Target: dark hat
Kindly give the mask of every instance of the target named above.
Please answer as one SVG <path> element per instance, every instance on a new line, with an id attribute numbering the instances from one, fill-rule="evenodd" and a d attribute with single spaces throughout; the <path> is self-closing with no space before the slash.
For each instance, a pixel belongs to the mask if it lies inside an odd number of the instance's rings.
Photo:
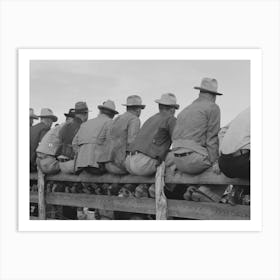
<path id="1" fill-rule="evenodd" d="M 75 113 L 85 113 L 89 112 L 88 107 L 86 103 L 87 102 L 77 102 L 75 105 Z"/>
<path id="2" fill-rule="evenodd" d="M 194 87 L 194 89 L 199 89 L 201 91 L 209 93 L 216 95 L 224 95 L 218 92 L 217 91 L 218 87 L 218 83 L 216 79 L 208 78 L 203 78 L 201 82 L 201 83 L 200 87 Z"/>
<path id="3" fill-rule="evenodd" d="M 65 117 L 69 117 L 74 118 L 75 116 L 75 109 L 71 108 L 71 110 L 70 108 L 68 113 L 64 113 Z"/>

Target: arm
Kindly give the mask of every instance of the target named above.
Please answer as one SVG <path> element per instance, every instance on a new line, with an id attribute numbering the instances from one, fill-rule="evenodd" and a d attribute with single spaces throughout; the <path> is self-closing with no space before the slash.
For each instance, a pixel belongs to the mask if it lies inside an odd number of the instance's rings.
<path id="1" fill-rule="evenodd" d="M 208 152 L 209 158 L 212 164 L 218 159 L 218 147 L 219 149 L 218 135 L 220 128 L 220 111 L 219 107 L 216 105 L 211 108 L 210 114 L 209 112 L 208 127 L 206 137 L 206 147 Z"/>
<path id="2" fill-rule="evenodd" d="M 175 128 L 177 119 L 176 118 L 172 116 L 168 121 L 168 130 L 170 138 L 171 140 L 172 138 L 172 136 L 174 129 Z"/>

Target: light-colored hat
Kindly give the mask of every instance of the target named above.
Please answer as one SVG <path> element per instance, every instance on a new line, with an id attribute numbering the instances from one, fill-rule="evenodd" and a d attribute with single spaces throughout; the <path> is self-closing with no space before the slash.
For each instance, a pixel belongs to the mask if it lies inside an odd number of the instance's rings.
<path id="1" fill-rule="evenodd" d="M 114 101 L 110 100 L 106 100 L 108 101 L 103 102 L 103 104 L 98 106 L 98 109 L 106 109 L 111 111 L 115 114 L 120 114 L 116 111 L 116 107 Z"/>
<path id="2" fill-rule="evenodd" d="M 33 108 L 28 109 L 30 110 L 30 118 L 33 119 L 38 119 L 38 116 L 34 114 L 34 112 Z"/>
<path id="3" fill-rule="evenodd" d="M 53 122 L 56 122 L 58 118 L 54 115 L 52 110 L 48 108 L 42 108 L 41 110 L 41 114 L 37 117 L 44 118 L 49 118 L 53 120 Z"/>
<path id="4" fill-rule="evenodd" d="M 218 83 L 216 79 L 206 77 L 202 79 L 200 87 L 194 87 L 194 89 L 198 89 L 202 91 L 210 93 L 216 95 L 224 95 L 222 94 L 217 92 L 218 87 Z"/>
<path id="5" fill-rule="evenodd" d="M 146 108 L 145 107 L 145 105 L 142 105 L 142 100 L 140 96 L 136 95 L 132 95 L 127 97 L 127 101 L 126 104 L 121 104 L 124 106 L 131 107 L 129 106 L 140 107 L 142 109 Z"/>
<path id="6" fill-rule="evenodd" d="M 162 94 L 161 98 L 154 101 L 157 103 L 169 106 L 172 107 L 176 107 L 174 108 L 179 109 L 179 104 L 177 104 L 177 100 L 175 95 L 172 93 L 165 93 L 167 94 Z"/>
<path id="7" fill-rule="evenodd" d="M 87 102 L 77 102 L 75 105 L 75 113 L 85 113 L 89 112 L 88 107 L 86 103 Z"/>

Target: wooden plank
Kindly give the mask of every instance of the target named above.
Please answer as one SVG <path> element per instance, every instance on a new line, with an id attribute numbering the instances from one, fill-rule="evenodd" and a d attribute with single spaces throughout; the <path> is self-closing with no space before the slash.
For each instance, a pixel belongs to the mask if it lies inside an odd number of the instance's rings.
<path id="1" fill-rule="evenodd" d="M 84 207 L 104 209 L 108 210 L 130 212 L 150 214 L 155 214 L 155 200 L 150 198 L 122 198 L 114 196 L 106 196 L 82 194 L 60 193 L 47 193 L 46 199 L 48 204 L 75 206 L 76 207 Z M 237 205 L 233 206 L 227 204 L 207 203 L 179 200 L 167 200 L 168 208 L 168 215 L 173 217 L 208 220 L 246 220 L 250 219 L 250 206 Z M 30 202 L 37 203 L 38 201 L 38 193 L 30 193 Z"/>
<path id="2" fill-rule="evenodd" d="M 177 217 L 194 219 L 209 220 L 250 220 L 250 206 L 238 205 L 232 206 L 228 204 L 212 203 L 196 202 L 192 201 L 176 200 L 168 200 L 168 214 L 173 217 Z"/>
<path id="3" fill-rule="evenodd" d="M 122 176 L 118 175 L 107 174 L 101 175 L 93 175 L 84 173 L 79 175 L 80 176 L 67 174 L 60 173 L 56 175 L 50 175 L 46 176 L 47 180 L 71 182 L 76 182 L 109 183 L 117 183 L 121 184 L 132 183 L 139 183 L 137 184 L 145 183 L 150 184 L 154 183 L 155 179 L 154 177 L 145 177 L 141 176 L 125 175 Z M 30 176 L 30 180 L 37 180 L 37 174 L 35 173 L 31 173 Z"/>
<path id="4" fill-rule="evenodd" d="M 191 175 L 179 172 L 174 173 L 176 174 L 171 174 L 170 170 L 167 170 L 166 173 L 165 179 L 165 183 L 182 184 L 198 184 L 202 185 L 203 184 L 224 185 L 239 185 L 248 186 L 250 185 L 250 181 L 236 178 L 229 178 L 227 177 L 223 174 L 218 175 L 216 174 L 211 170 L 207 170 L 201 174 L 197 175 Z"/>
<path id="5" fill-rule="evenodd" d="M 45 190 L 45 176 L 43 172 L 42 172 L 40 168 L 38 168 L 38 213 L 39 219 L 43 220 L 46 219 L 46 207 Z"/>
<path id="6" fill-rule="evenodd" d="M 164 187 L 165 183 L 164 182 L 165 164 L 163 161 L 160 166 L 158 166 L 156 174 L 155 189 L 156 210 L 156 219 L 159 220 L 167 220 L 167 201 L 166 197 L 164 193 Z"/>

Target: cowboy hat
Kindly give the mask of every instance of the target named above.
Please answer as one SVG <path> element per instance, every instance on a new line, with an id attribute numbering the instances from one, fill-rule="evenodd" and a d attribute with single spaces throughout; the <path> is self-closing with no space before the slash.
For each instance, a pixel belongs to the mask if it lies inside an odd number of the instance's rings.
<path id="1" fill-rule="evenodd" d="M 106 109 L 111 111 L 115 114 L 120 114 L 114 109 L 116 109 L 114 101 L 110 100 L 106 100 L 108 101 L 103 102 L 103 104 L 98 106 L 98 109 Z"/>
<path id="2" fill-rule="evenodd" d="M 175 109 L 179 109 L 179 104 L 177 104 L 177 100 L 175 95 L 172 93 L 165 93 L 167 94 L 162 94 L 161 98 L 160 99 L 156 99 L 155 102 L 159 104 L 166 105 L 171 107 L 175 107 Z"/>
<path id="3" fill-rule="evenodd" d="M 44 118 L 49 118 L 53 120 L 53 122 L 56 122 L 58 118 L 54 115 L 52 110 L 48 108 L 42 108 L 41 110 L 41 114 L 37 117 Z"/>
<path id="4" fill-rule="evenodd" d="M 89 112 L 88 107 L 86 103 L 87 102 L 77 102 L 75 105 L 75 113 L 85 113 Z"/>
<path id="5" fill-rule="evenodd" d="M 33 119 L 38 119 L 38 116 L 34 114 L 34 112 L 33 108 L 28 109 L 30 110 L 30 118 Z"/>
<path id="6" fill-rule="evenodd" d="M 69 117 L 74 118 L 75 116 L 75 109 L 71 108 L 71 110 L 70 108 L 68 113 L 64 113 L 65 117 Z"/>
<path id="7" fill-rule="evenodd" d="M 145 105 L 142 105 L 142 100 L 140 96 L 136 95 L 132 95 L 127 97 L 127 101 L 126 104 L 122 104 L 123 106 L 132 107 L 130 106 L 136 107 L 140 107 L 142 109 L 146 108 L 145 107 Z"/>
<path id="8" fill-rule="evenodd" d="M 196 89 L 198 89 L 204 92 L 210 93 L 216 95 L 224 95 L 222 94 L 217 92 L 218 87 L 218 83 L 216 79 L 206 77 L 202 79 L 200 87 L 197 86 L 193 88 Z"/>

